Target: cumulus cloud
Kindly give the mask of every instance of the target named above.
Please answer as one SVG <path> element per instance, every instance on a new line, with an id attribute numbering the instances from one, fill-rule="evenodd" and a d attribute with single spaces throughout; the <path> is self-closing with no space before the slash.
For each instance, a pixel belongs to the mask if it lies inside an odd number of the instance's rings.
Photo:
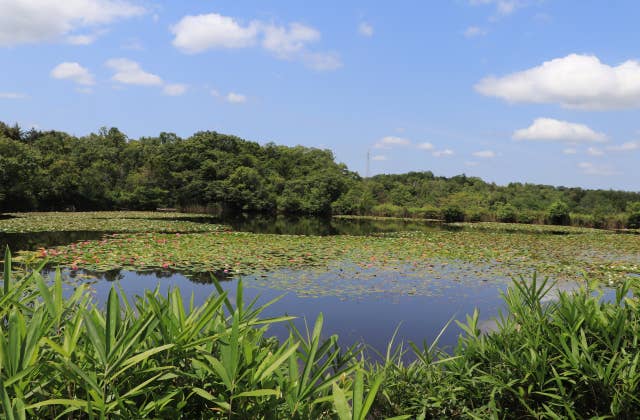
<path id="1" fill-rule="evenodd" d="M 124 0 L 68 0 L 62 1 L 40 0 L 0 0 L 0 46 L 12 46 L 20 44 L 60 40 L 64 35 L 71 36 L 70 41 L 87 42 L 89 38 L 82 38 L 82 35 L 71 35 L 74 31 L 84 28 L 109 24 L 117 20 L 140 15 L 145 12 L 144 8 Z"/>
<path id="2" fill-rule="evenodd" d="M 390 149 L 397 146 L 407 146 L 411 144 L 410 140 L 401 137 L 391 136 L 384 137 L 374 144 L 374 148 L 381 149 Z"/>
<path id="3" fill-rule="evenodd" d="M 487 30 L 481 27 L 475 26 L 469 26 L 463 33 L 465 37 L 469 38 L 473 38 L 483 36 L 487 34 L 488 32 Z"/>
<path id="4" fill-rule="evenodd" d="M 578 166 L 584 174 L 588 175 L 603 176 L 608 176 L 619 175 L 621 172 L 614 170 L 611 166 L 607 165 L 597 165 L 590 162 L 579 162 Z"/>
<path id="5" fill-rule="evenodd" d="M 115 58 L 107 61 L 105 64 L 116 72 L 112 77 L 112 80 L 125 84 L 140 85 L 146 86 L 163 85 L 163 79 L 157 75 L 144 71 L 138 62 L 124 58 Z"/>
<path id="6" fill-rule="evenodd" d="M 372 37 L 374 34 L 374 29 L 372 25 L 366 22 L 361 22 L 358 26 L 358 33 L 363 36 L 368 37 Z"/>
<path id="7" fill-rule="evenodd" d="M 22 99 L 27 98 L 27 95 L 23 94 L 24 93 L 8 92 L 0 92 L 0 99 Z"/>
<path id="8" fill-rule="evenodd" d="M 567 148 L 563 150 L 563 154 L 568 155 L 574 155 L 578 153 L 577 149 L 573 148 Z"/>
<path id="9" fill-rule="evenodd" d="M 496 153 L 494 151 L 490 150 L 481 150 L 483 151 L 479 151 L 472 153 L 472 155 L 479 158 L 488 159 L 494 158 L 496 155 Z"/>
<path id="10" fill-rule="evenodd" d="M 314 28 L 298 23 L 293 22 L 287 27 L 272 25 L 267 25 L 262 28 L 263 36 L 262 47 L 273 53 L 277 57 L 283 59 L 292 59 L 298 53 L 304 49 L 306 44 L 318 41 L 322 35 Z"/>
<path id="11" fill-rule="evenodd" d="M 383 155 L 374 155 L 373 157 L 372 155 L 372 160 L 377 161 L 384 161 L 388 160 L 387 156 Z"/>
<path id="12" fill-rule="evenodd" d="M 417 148 L 423 150 L 432 150 L 434 149 L 434 145 L 432 143 L 428 142 L 424 142 L 417 145 Z"/>
<path id="13" fill-rule="evenodd" d="M 202 52 L 209 49 L 224 48 L 243 48 L 255 45 L 260 24 L 254 21 L 244 26 L 233 18 L 214 13 L 209 14 L 192 15 L 185 16 L 177 23 L 169 28 L 175 36 L 172 44 L 183 52 L 192 54 Z"/>
<path id="14" fill-rule="evenodd" d="M 212 49 L 229 49 L 246 48 L 258 45 L 279 59 L 288 60 L 299 60 L 309 67 L 319 71 L 325 71 L 334 70 L 341 67 L 342 63 L 338 54 L 331 52 L 317 52 L 309 50 L 308 45 L 317 42 L 322 38 L 318 30 L 310 26 L 295 22 L 283 26 L 256 20 L 244 24 L 233 18 L 215 13 L 206 14 L 185 16 L 177 23 L 171 26 L 170 30 L 174 36 L 173 45 L 181 51 L 188 54 L 200 53 Z"/>
<path id="15" fill-rule="evenodd" d="M 95 84 L 94 77 L 89 71 L 88 69 L 75 62 L 64 62 L 59 64 L 51 70 L 51 77 L 58 79 L 63 79 L 70 80 L 81 85 L 91 85 Z"/>
<path id="16" fill-rule="evenodd" d="M 602 63 L 596 56 L 588 55 L 571 54 L 565 57 L 553 59 L 533 68 L 501 77 L 487 77 L 474 86 L 478 92 L 484 95 L 497 97 L 515 103 L 521 102 L 534 103 L 557 103 L 564 107 L 586 110 L 601 110 L 640 107 L 640 62 L 633 60 L 628 60 L 616 66 L 612 66 Z"/>
<path id="17" fill-rule="evenodd" d="M 513 139 L 518 140 L 543 141 L 550 141 L 574 143 L 587 142 L 603 142 L 607 141 L 607 137 L 604 133 L 597 132 L 584 124 L 580 124 L 548 118 L 539 118 L 534 121 L 532 125 L 526 128 L 517 130 L 513 133 Z"/>
<path id="18" fill-rule="evenodd" d="M 454 151 L 450 149 L 445 149 L 441 150 L 435 151 L 432 153 L 433 156 L 438 158 L 441 157 L 446 157 L 454 155 Z"/>
<path id="19" fill-rule="evenodd" d="M 163 88 L 163 92 L 165 95 L 172 96 L 180 96 L 187 92 L 188 86 L 185 84 L 181 84 L 177 83 L 175 84 L 166 84 Z"/>
<path id="20" fill-rule="evenodd" d="M 238 104 L 245 103 L 247 100 L 246 96 L 242 94 L 233 92 L 229 92 L 225 97 L 225 100 L 230 103 L 234 104 Z"/>
<path id="21" fill-rule="evenodd" d="M 640 148 L 640 141 L 632 141 L 617 145 L 613 145 L 606 148 L 607 151 L 621 152 L 639 150 Z"/>

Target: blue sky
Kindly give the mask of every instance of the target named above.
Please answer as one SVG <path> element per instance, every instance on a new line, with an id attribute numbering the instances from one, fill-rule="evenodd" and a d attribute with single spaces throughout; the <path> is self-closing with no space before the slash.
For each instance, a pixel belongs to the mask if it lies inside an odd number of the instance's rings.
<path id="1" fill-rule="evenodd" d="M 401 1 L 387 2 L 325 0 L 321 2 L 200 0 L 161 2 L 130 0 L 0 0 L 0 119 L 6 122 L 85 135 L 103 126 L 116 126 L 133 138 L 170 131 L 185 137 L 198 130 L 214 130 L 257 141 L 333 149 L 337 159 L 364 175 L 368 151 L 371 157 L 371 174 L 429 170 L 447 176 L 464 173 L 502 184 L 514 181 L 638 191 L 640 168 L 640 53 L 638 45 L 640 5 L 637 1 L 502 0 Z"/>

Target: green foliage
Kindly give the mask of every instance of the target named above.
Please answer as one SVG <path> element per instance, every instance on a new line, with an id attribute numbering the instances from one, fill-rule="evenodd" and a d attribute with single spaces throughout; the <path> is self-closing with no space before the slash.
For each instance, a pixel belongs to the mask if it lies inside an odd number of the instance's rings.
<path id="1" fill-rule="evenodd" d="M 268 337 L 268 327 L 292 317 L 260 318 L 261 314 L 273 301 L 261 306 L 243 301 L 242 281 L 238 283 L 233 302 L 219 284 L 202 306 L 186 304 L 177 288 L 162 296 L 156 291 L 148 291 L 131 301 L 112 288 L 103 310 L 92 304 L 88 287 L 80 284 L 70 296 L 63 293 L 63 281 L 59 270 L 50 284 L 39 275 L 42 265 L 20 273 L 12 271 L 11 256 L 7 249 L 0 298 L 0 360 L 0 417 L 11 419 L 38 418 L 286 418 L 302 419 L 433 418 L 634 418 L 640 417 L 640 308 L 638 288 L 627 282 L 618 286 L 615 299 L 608 301 L 588 285 L 578 291 L 563 292 L 547 281 L 518 279 L 504 295 L 507 310 L 496 319 L 496 331 L 480 334 L 478 310 L 458 324 L 463 333 L 451 355 L 437 348 L 440 334 L 431 344 L 408 343 L 416 361 L 404 363 L 404 345 L 394 347 L 392 339 L 380 363 L 359 358 L 355 347 L 340 350 L 336 335 L 322 341 L 323 318 L 320 314 L 310 332 L 292 328 L 289 338 L 280 343 Z"/>
<path id="2" fill-rule="evenodd" d="M 509 204 L 505 204 L 497 206 L 496 211 L 496 217 L 497 221 L 502 222 L 509 223 L 513 223 L 518 221 L 518 214 L 517 210 L 513 205 Z"/>
<path id="3" fill-rule="evenodd" d="M 449 206 L 444 208 L 442 212 L 443 218 L 446 223 L 460 222 L 464 221 L 465 214 L 459 207 L 455 206 Z"/>
<path id="4" fill-rule="evenodd" d="M 605 302 L 600 294 L 587 287 L 575 292 L 557 292 L 557 300 L 548 301 L 548 295 L 557 289 L 546 280 L 540 282 L 535 276 L 530 280 L 519 279 L 503 296 L 508 310 L 497 319 L 496 331 L 484 335 L 479 332 L 479 312 L 468 315 L 466 322 L 458 324 L 464 332 L 451 356 L 432 348 L 414 349 L 419 360 L 406 366 L 395 361 L 386 365 L 387 374 L 381 388 L 384 398 L 379 398 L 378 410 L 387 416 L 405 414 L 420 418 L 637 418 L 640 414 L 640 354 L 637 343 L 640 336 L 640 323 L 637 287 L 630 298 L 630 283 L 621 285 L 613 301 Z"/>
<path id="5" fill-rule="evenodd" d="M 550 224 L 557 225 L 570 225 L 570 217 L 569 208 L 567 204 L 561 201 L 556 201 L 550 205 L 547 211 L 547 217 Z"/>
<path id="6" fill-rule="evenodd" d="M 630 203 L 627 207 L 628 216 L 627 227 L 633 229 L 640 229 L 640 201 L 636 202 Z"/>

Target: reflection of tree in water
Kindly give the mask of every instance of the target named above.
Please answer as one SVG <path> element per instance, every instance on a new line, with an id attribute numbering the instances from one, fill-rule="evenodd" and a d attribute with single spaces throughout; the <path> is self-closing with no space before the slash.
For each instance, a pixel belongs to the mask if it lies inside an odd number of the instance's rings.
<path id="1" fill-rule="evenodd" d="M 177 275 L 182 275 L 194 283 L 203 284 L 213 284 L 212 277 L 219 281 L 229 281 L 233 279 L 233 274 L 226 272 L 222 269 L 211 272 L 195 272 L 171 270 L 166 269 L 162 270 L 132 271 L 118 269 L 114 269 L 106 271 L 95 271 L 83 269 L 74 271 L 72 270 L 66 272 L 71 279 L 84 279 L 89 278 L 94 280 L 111 282 L 123 280 L 129 272 L 138 275 L 152 275 L 159 279 L 169 279 Z M 47 268 L 43 271 L 43 275 L 49 275 L 55 271 L 55 268 Z"/>
<path id="2" fill-rule="evenodd" d="M 8 245 L 12 252 L 31 250 L 36 250 L 39 248 L 48 248 L 60 245 L 64 245 L 75 242 L 81 241 L 102 239 L 100 238 L 109 232 L 91 231 L 57 231 L 55 232 L 42 232 L 20 233 L 0 233 L 0 249 L 4 250 Z"/>

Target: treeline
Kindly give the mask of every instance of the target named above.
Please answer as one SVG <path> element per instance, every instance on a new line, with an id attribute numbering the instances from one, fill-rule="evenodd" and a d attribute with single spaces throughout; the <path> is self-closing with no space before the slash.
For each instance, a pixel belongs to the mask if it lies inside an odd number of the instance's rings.
<path id="1" fill-rule="evenodd" d="M 199 132 L 185 139 L 171 133 L 162 133 L 156 137 L 129 138 L 116 128 L 102 129 L 87 136 L 77 137 L 58 131 L 23 130 L 0 122 L 0 211 L 150 209 L 165 207 L 275 213 L 369 215 L 475 221 L 572 224 L 599 227 L 637 227 L 640 222 L 640 194 L 635 192 L 581 189 L 517 183 L 501 186 L 463 175 L 450 178 L 434 176 L 432 172 L 412 172 L 400 175 L 380 175 L 364 180 L 342 164 L 336 163 L 331 151 L 299 146 L 289 147 L 268 143 L 264 145 L 215 132 Z"/>
<path id="2" fill-rule="evenodd" d="M 533 184 L 511 183 L 505 186 L 488 183 L 479 178 L 460 175 L 449 178 L 436 176 L 428 171 L 394 175 L 378 175 L 354 186 L 333 205 L 337 213 L 363 215 L 441 219 L 451 222 L 460 221 L 494 221 L 505 222 L 573 225 L 603 228 L 640 228 L 640 194 L 636 192 L 559 187 Z"/>
<path id="3" fill-rule="evenodd" d="M 333 203 L 361 179 L 342 164 L 337 164 L 331 151 L 312 148 L 279 146 L 272 143 L 264 145 L 213 132 L 199 132 L 186 139 L 168 133 L 133 140 L 117 129 L 102 129 L 97 133 L 79 138 L 60 131 L 25 131 L 0 123 L 0 209 L 4 211 L 61 210 L 154 209 L 158 207 L 194 207 L 213 206 L 232 211 L 282 212 L 312 214 L 329 214 Z"/>

